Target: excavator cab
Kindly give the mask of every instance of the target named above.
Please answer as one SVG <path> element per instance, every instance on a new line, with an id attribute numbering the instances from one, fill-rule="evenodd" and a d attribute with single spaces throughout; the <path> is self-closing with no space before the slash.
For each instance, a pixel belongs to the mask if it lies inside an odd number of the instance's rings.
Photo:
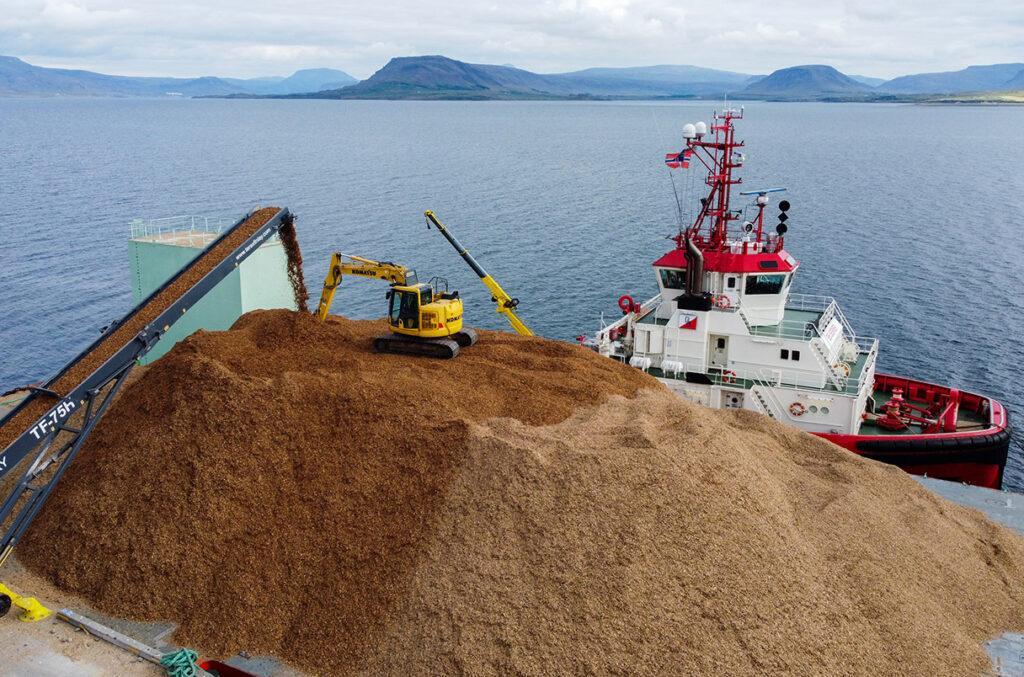
<path id="1" fill-rule="evenodd" d="M 422 294 L 416 288 L 408 289 L 399 288 L 390 290 L 387 294 L 390 302 L 389 307 L 389 322 L 392 327 L 415 330 L 419 328 L 420 309 Z"/>
<path id="2" fill-rule="evenodd" d="M 394 284 L 388 292 L 389 304 L 389 323 L 393 332 L 408 336 L 416 336 L 424 338 L 457 338 L 455 335 L 463 331 L 463 304 L 458 295 L 436 290 L 432 284 L 420 283 L 409 285 Z"/>
<path id="3" fill-rule="evenodd" d="M 374 349 L 380 352 L 394 352 L 420 354 L 443 358 L 455 357 L 461 348 L 473 345 L 478 337 L 473 329 L 463 327 L 463 304 L 457 293 L 450 293 L 436 289 L 433 283 L 418 283 L 409 285 L 393 284 L 387 294 L 389 301 L 388 318 L 391 334 L 374 339 Z"/>

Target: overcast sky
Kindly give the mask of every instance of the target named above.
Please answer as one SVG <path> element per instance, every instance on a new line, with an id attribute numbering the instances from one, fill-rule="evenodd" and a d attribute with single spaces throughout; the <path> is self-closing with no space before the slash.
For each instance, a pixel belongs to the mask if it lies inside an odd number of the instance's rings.
<path id="1" fill-rule="evenodd" d="M 883 77 L 917 72 L 958 69 L 970 64 L 1024 61 L 1024 0 L 733 0 L 728 3 L 686 0 L 500 0 L 480 2 L 449 0 L 291 0 L 274 2 L 251 0 L 0 0 L 0 54 L 17 56 L 37 65 L 80 68 L 128 75 L 229 76 L 283 75 L 305 67 L 335 67 L 365 79 L 393 56 L 439 54 L 476 63 L 507 63 L 538 72 L 559 72 L 595 66 L 691 64 L 758 74 L 797 64 L 828 63 L 847 73 Z"/>

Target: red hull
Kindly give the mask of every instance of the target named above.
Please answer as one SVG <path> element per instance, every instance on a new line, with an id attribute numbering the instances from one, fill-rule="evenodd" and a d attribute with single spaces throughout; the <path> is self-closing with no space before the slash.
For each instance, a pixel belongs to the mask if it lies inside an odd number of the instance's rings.
<path id="1" fill-rule="evenodd" d="M 1010 425 L 1007 411 L 998 401 L 987 397 L 921 381 L 883 374 L 876 374 L 876 389 L 887 392 L 899 387 L 912 399 L 928 403 L 943 395 L 952 395 L 957 401 L 959 407 L 987 420 L 987 424 L 973 429 L 925 434 L 842 434 L 816 433 L 821 437 L 860 455 L 897 466 L 909 473 L 997 489 L 1001 489 L 1010 440 Z"/>

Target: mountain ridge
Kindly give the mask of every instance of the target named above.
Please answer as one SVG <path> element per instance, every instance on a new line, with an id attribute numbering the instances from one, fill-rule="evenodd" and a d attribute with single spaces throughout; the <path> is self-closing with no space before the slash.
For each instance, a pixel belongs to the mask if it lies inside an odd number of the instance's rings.
<path id="1" fill-rule="evenodd" d="M 724 96 L 769 100 L 898 101 L 973 100 L 977 97 L 1024 89 L 1024 63 L 975 65 L 956 71 L 907 75 L 887 80 L 843 73 L 828 64 L 790 66 L 765 75 L 736 72 L 691 65 L 660 64 L 652 66 L 600 67 L 550 74 L 535 73 L 515 66 L 468 63 L 440 55 L 394 57 L 363 82 L 340 70 L 327 68 L 300 69 L 288 76 L 266 76 L 246 79 L 209 76 L 188 78 L 119 76 L 88 71 L 35 66 L 13 56 L 0 56 L 0 96 L 60 96 L 270 98 L 379 99 L 631 99 L 716 98 Z"/>
<path id="2" fill-rule="evenodd" d="M 973 65 L 960 70 L 917 74 L 897 77 L 883 83 L 876 89 L 880 91 L 910 94 L 945 94 L 984 91 L 996 91 L 1016 88 L 1012 83 L 1024 70 L 1024 63 L 1007 63 L 1007 64 Z"/>
<path id="3" fill-rule="evenodd" d="M 297 71 L 288 77 L 268 77 L 243 79 L 203 76 L 192 78 L 108 75 L 91 71 L 41 67 L 11 56 L 0 56 L 0 96 L 97 96 L 130 97 L 205 96 L 241 94 L 286 94 L 310 90 L 302 88 L 315 85 L 318 77 L 329 79 L 325 84 L 335 84 L 348 78 L 353 84 L 357 80 L 343 71 L 333 69 L 308 69 Z"/>

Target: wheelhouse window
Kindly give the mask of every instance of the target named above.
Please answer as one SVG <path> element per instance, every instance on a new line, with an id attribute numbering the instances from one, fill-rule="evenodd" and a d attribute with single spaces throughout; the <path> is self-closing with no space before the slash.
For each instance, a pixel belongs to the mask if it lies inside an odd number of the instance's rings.
<path id="1" fill-rule="evenodd" d="M 782 291 L 786 276 L 782 274 L 774 275 L 749 275 L 746 279 L 745 293 L 752 295 L 762 295 L 777 294 Z"/>
<path id="2" fill-rule="evenodd" d="M 667 289 L 675 289 L 680 290 L 685 289 L 685 271 L 674 269 L 661 269 L 660 274 L 663 287 Z"/>

